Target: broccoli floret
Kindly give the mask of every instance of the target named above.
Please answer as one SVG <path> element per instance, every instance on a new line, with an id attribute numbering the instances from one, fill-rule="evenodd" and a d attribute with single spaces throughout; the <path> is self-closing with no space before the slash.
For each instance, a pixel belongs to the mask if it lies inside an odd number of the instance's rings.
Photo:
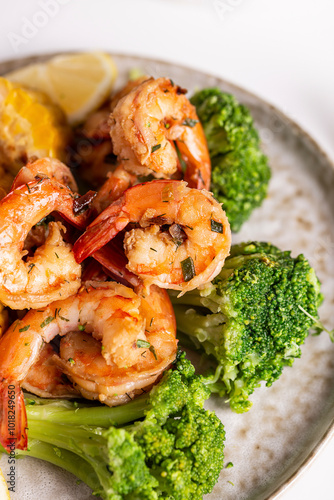
<path id="1" fill-rule="evenodd" d="M 239 103 L 233 95 L 223 92 L 217 88 L 209 88 L 198 92 L 191 98 L 191 102 L 195 105 L 198 116 L 203 126 L 208 143 L 212 166 L 211 190 L 218 201 L 222 202 L 230 223 L 232 231 L 238 232 L 242 225 L 250 216 L 253 210 L 260 205 L 266 196 L 270 177 L 270 170 L 267 159 L 260 149 L 260 142 L 258 133 L 253 124 L 253 120 L 247 107 Z"/>
<path id="2" fill-rule="evenodd" d="M 90 406 L 63 401 L 42 400 L 34 396 L 26 400 L 29 431 L 29 451 L 16 450 L 18 454 L 34 456 L 55 463 L 75 474 L 92 488 L 95 494 L 109 500 L 156 500 L 164 498 L 171 500 L 198 500 L 211 491 L 223 466 L 223 455 L 225 434 L 223 425 L 214 413 L 203 408 L 204 401 L 209 397 L 210 393 L 201 376 L 195 374 L 195 369 L 183 353 L 178 355 L 174 369 L 167 370 L 159 383 L 150 392 L 121 407 L 114 408 Z"/>
<path id="3" fill-rule="evenodd" d="M 295 358 L 301 357 L 301 347 L 310 329 L 318 319 L 318 307 L 322 300 L 319 281 L 303 254 L 293 259 L 288 251 L 282 251 L 268 243 L 251 242 L 232 246 L 231 255 L 226 259 L 224 267 L 219 275 L 203 289 L 190 292 L 179 298 L 172 296 L 178 329 L 192 338 L 197 347 L 201 347 L 210 355 L 214 357 L 217 368 L 214 376 L 209 376 L 207 382 L 212 391 L 228 397 L 232 409 L 237 412 L 247 411 L 250 407 L 249 396 L 264 380 L 269 387 L 281 374 L 284 366 L 291 366 Z"/>

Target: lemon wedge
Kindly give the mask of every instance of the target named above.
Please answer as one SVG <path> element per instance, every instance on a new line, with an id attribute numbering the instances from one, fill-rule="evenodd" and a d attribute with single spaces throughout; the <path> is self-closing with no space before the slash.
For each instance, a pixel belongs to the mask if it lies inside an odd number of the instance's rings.
<path id="1" fill-rule="evenodd" d="M 0 499 L 3 500 L 7 499 L 10 500 L 10 497 L 6 481 L 0 468 Z"/>
<path id="2" fill-rule="evenodd" d="M 4 78 L 0 78 L 0 171 L 9 172 L 13 177 L 27 161 L 32 156 L 64 159 L 65 149 L 70 137 L 70 129 L 63 111 L 56 105 L 43 93 L 27 89 Z M 11 178 L 1 176 L 0 187 L 6 191 Z"/>
<path id="3" fill-rule="evenodd" d="M 8 79 L 44 92 L 50 97 L 52 101 L 61 107 L 72 125 L 84 121 L 88 114 L 99 107 L 109 97 L 117 75 L 117 70 L 112 58 L 107 54 L 100 52 L 69 54 L 57 56 L 44 63 L 30 65 L 6 75 Z"/>

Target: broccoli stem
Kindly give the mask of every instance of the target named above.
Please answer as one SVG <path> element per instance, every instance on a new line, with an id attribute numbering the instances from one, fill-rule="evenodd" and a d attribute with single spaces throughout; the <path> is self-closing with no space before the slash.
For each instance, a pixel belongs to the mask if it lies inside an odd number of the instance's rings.
<path id="1" fill-rule="evenodd" d="M 27 414 L 29 421 L 46 419 L 50 422 L 59 422 L 66 424 L 98 426 L 107 428 L 111 426 L 120 426 L 135 421 L 144 417 L 145 413 L 149 408 L 149 394 L 144 394 L 122 406 L 112 407 L 104 406 L 96 407 L 81 405 L 67 401 L 56 402 L 50 399 L 48 404 L 39 398 L 29 396 L 26 406 Z"/>
<path id="2" fill-rule="evenodd" d="M 67 450 L 59 448 L 48 443 L 40 441 L 36 439 L 29 438 L 29 450 L 15 450 L 16 456 L 29 456 L 46 461 L 62 468 L 73 474 L 85 483 L 94 491 L 100 491 L 100 482 L 94 470 L 87 461 L 81 458 L 77 455 Z M 3 447 L 0 444 L 0 453 L 6 453 Z"/>
<path id="3" fill-rule="evenodd" d="M 169 291 L 169 294 L 172 304 L 185 304 L 189 306 L 198 307 L 202 307 L 203 303 L 202 298 L 198 292 L 198 290 L 194 290 L 196 291 L 190 291 L 188 292 L 184 295 L 178 298 L 176 293 L 172 292 L 174 291 Z"/>
<path id="4" fill-rule="evenodd" d="M 215 347 L 219 345 L 221 337 L 221 333 L 222 325 L 225 321 L 225 316 L 221 313 L 201 314 L 185 305 L 177 305 L 173 304 L 177 325 L 178 331 L 191 337 L 195 345 L 199 349 L 204 349 L 207 354 L 215 355 Z"/>
<path id="5" fill-rule="evenodd" d="M 66 450 L 75 454 L 90 465 L 94 471 L 104 491 L 108 491 L 110 473 L 107 468 L 108 458 L 107 441 L 105 437 L 101 435 L 104 429 L 85 426 L 76 426 L 61 424 L 44 420 L 29 420 L 29 438 L 39 440 L 58 448 L 61 454 Z M 76 468 L 74 472 L 77 476 Z"/>

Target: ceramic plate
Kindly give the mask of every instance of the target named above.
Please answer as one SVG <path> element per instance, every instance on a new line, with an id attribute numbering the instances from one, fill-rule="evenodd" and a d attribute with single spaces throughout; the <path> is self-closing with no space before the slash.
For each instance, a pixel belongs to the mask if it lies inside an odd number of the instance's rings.
<path id="1" fill-rule="evenodd" d="M 320 278 L 325 299 L 320 312 L 324 324 L 331 325 L 334 299 L 334 171 L 333 166 L 314 141 L 295 124 L 273 107 L 250 93 L 218 78 L 192 69 L 150 59 L 119 55 L 114 55 L 119 71 L 119 86 L 125 80 L 130 69 L 138 68 L 155 77 L 167 76 L 190 91 L 210 86 L 218 86 L 225 91 L 235 94 L 238 99 L 249 107 L 254 117 L 273 171 L 268 198 L 234 238 L 234 242 L 249 240 L 263 240 L 270 241 L 283 249 L 291 249 L 294 256 L 304 252 Z M 248 413 L 240 415 L 232 413 L 222 399 L 211 397 L 208 406 L 215 409 L 226 428 L 226 463 L 232 462 L 234 467 L 222 471 L 219 482 L 206 500 L 251 500 L 274 499 L 319 450 L 330 434 L 334 415 L 334 347 L 325 333 L 318 337 L 309 337 L 302 349 L 302 358 L 295 361 L 293 368 L 286 368 L 281 378 L 270 388 L 260 387 L 252 399 L 254 405 Z M 64 500 L 87 500 L 95 498 L 84 484 L 77 485 L 74 477 L 49 464 L 33 459 L 26 458 L 17 461 L 17 490 L 11 500 L 18 500 L 58 498 Z M 46 56 L 0 63 L 0 75 L 25 64 L 46 59 Z M 4 471 L 8 470 L 7 457 L 2 457 L 0 464 Z"/>

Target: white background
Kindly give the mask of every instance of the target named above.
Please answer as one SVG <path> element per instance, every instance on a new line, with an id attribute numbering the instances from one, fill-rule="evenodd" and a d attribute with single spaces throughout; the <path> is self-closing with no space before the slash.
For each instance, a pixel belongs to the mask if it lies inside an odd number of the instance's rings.
<path id="1" fill-rule="evenodd" d="M 0 61 L 45 52 L 75 49 L 99 49 L 154 57 L 191 66 L 215 74 L 249 89 L 277 106 L 311 134 L 334 161 L 334 3 L 329 0 L 226 0 L 118 0 L 21 0 L 7 1 L 1 0 L 0 33 Z M 280 496 L 280 500 L 334 500 L 333 480 L 334 444 L 333 438 L 303 475 Z M 49 7 L 49 15 L 43 14 L 42 4 Z"/>

